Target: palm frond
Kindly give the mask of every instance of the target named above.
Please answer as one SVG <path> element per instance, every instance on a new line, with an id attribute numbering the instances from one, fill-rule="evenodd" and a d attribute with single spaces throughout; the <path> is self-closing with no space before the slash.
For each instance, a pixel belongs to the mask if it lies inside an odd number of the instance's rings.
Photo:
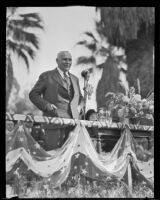
<path id="1" fill-rule="evenodd" d="M 38 21 L 39 22 L 43 21 L 42 20 L 39 14 L 37 13 L 29 13 L 25 14 L 20 14 L 21 17 L 25 19 Z"/>
<path id="2" fill-rule="evenodd" d="M 96 43 L 89 43 L 85 44 L 86 47 L 93 52 L 95 52 L 97 50 L 97 46 Z"/>
<path id="3" fill-rule="evenodd" d="M 84 31 L 84 34 L 92 38 L 95 43 L 98 42 L 94 35 L 90 32 L 86 31 L 85 33 Z"/>
<path id="4" fill-rule="evenodd" d="M 24 61 L 26 65 L 28 70 L 29 70 L 29 63 L 28 58 L 24 52 L 25 50 L 26 52 L 26 48 L 22 48 L 22 45 L 20 45 L 9 40 L 7 42 L 7 48 L 10 48 L 13 52 L 17 54 L 17 56 L 23 60 L 24 60 Z"/>
<path id="5" fill-rule="evenodd" d="M 11 26 L 9 28 L 10 34 L 9 32 L 10 36 L 12 31 L 12 37 L 15 41 L 20 42 L 26 42 L 31 44 L 37 49 L 39 49 L 39 41 L 37 36 L 33 33 L 28 32 L 23 30 L 23 29 L 17 27 Z"/>
<path id="6" fill-rule="evenodd" d="M 28 58 L 25 54 L 21 49 L 18 49 L 17 51 L 18 57 L 22 59 L 22 61 L 23 59 L 27 67 L 27 70 L 29 70 L 29 63 Z"/>
<path id="7" fill-rule="evenodd" d="M 84 41 L 77 42 L 76 45 L 82 45 L 86 47 L 93 52 L 96 51 L 97 48 L 96 43 L 92 42 L 90 43 L 86 40 L 82 40 Z"/>
<path id="8" fill-rule="evenodd" d="M 102 69 L 105 67 L 106 63 L 105 61 L 104 63 L 97 65 L 97 68 Z"/>
<path id="9" fill-rule="evenodd" d="M 39 49 L 39 39 L 36 35 L 35 33 L 30 32 L 32 28 L 33 32 L 36 28 L 39 29 L 44 29 L 42 24 L 42 20 L 39 14 L 37 13 L 20 14 L 16 13 L 18 7 L 7 7 L 6 26 L 6 47 L 7 55 L 11 52 L 15 53 L 20 58 L 24 61 L 28 70 L 29 70 L 29 58 L 34 59 L 36 54 L 35 55 L 36 51 L 33 49 Z M 7 91 L 7 99 L 6 101 L 8 105 L 8 102 L 9 97 L 12 87 L 13 79 L 9 78 L 10 77 L 6 74 L 7 79 L 6 84 L 8 88 L 6 91 Z M 9 63 L 9 59 L 7 59 L 6 66 L 7 70 Z M 12 67 L 11 65 L 12 69 L 13 71 L 13 65 Z M 10 58 L 11 62 L 13 61 Z"/>
<path id="10" fill-rule="evenodd" d="M 88 57 L 82 56 L 78 58 L 76 64 L 78 65 L 83 64 L 87 64 L 96 63 L 95 57 L 93 56 Z"/>
<path id="11" fill-rule="evenodd" d="M 13 26 L 24 28 L 37 28 L 44 29 L 44 28 L 39 22 L 39 21 L 30 20 L 27 18 L 23 18 L 25 19 L 20 20 L 22 19 L 13 19 L 11 22 Z"/>
<path id="12" fill-rule="evenodd" d="M 17 50 L 16 48 L 16 51 L 18 58 L 22 59 L 25 63 L 27 67 L 27 70 L 29 70 L 29 63 L 28 58 L 25 53 L 24 53 L 22 49 L 18 48 Z"/>
<path id="13" fill-rule="evenodd" d="M 80 41 L 75 44 L 77 45 L 84 45 L 88 42 L 85 40 L 81 41 Z"/>
<path id="14" fill-rule="evenodd" d="M 139 30 L 142 30 L 141 27 L 144 23 L 145 25 L 145 29 L 143 36 L 148 35 L 148 30 L 149 30 L 151 26 L 153 26 L 155 22 L 153 21 L 155 20 L 154 13 L 154 7 L 99 7 L 101 8 L 97 8 L 97 10 L 100 10 L 101 18 L 101 25 L 99 22 L 99 27 L 97 28 L 101 29 L 101 27 L 104 31 L 104 33 L 110 43 L 116 46 L 120 46 L 125 47 L 127 41 L 135 39 L 137 39 Z"/>
<path id="15" fill-rule="evenodd" d="M 20 50 L 21 49 L 27 53 L 30 57 L 33 61 L 35 57 L 35 55 L 36 55 L 34 50 L 30 47 L 25 44 L 26 45 L 23 44 L 18 45 L 20 46 Z"/>
<path id="16" fill-rule="evenodd" d="M 33 60 L 35 57 L 35 52 L 32 48 L 25 44 L 20 44 L 22 43 L 19 44 L 13 41 L 9 40 L 8 39 L 6 45 L 8 49 L 12 49 L 11 50 L 19 56 L 20 55 L 18 55 L 19 51 L 20 50 L 24 52 L 26 53 L 24 54 L 28 54 Z"/>

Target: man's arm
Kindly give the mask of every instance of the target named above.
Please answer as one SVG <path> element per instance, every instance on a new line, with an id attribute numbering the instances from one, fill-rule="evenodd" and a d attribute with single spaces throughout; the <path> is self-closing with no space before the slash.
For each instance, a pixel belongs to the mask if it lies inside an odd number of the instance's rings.
<path id="1" fill-rule="evenodd" d="M 38 80 L 31 91 L 30 90 L 29 97 L 32 103 L 42 111 L 45 111 L 49 109 L 47 109 L 49 106 L 49 102 L 44 99 L 43 98 L 42 96 L 45 90 L 46 85 L 45 80 L 45 75 L 44 73 L 40 75 Z"/>

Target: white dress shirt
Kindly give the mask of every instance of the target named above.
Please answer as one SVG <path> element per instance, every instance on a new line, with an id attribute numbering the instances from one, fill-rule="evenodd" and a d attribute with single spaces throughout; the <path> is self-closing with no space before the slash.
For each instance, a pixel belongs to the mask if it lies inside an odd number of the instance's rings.
<path id="1" fill-rule="evenodd" d="M 57 69 L 62 78 L 65 79 L 64 75 L 64 71 L 62 71 L 58 66 Z M 69 78 L 69 74 L 67 70 L 66 74 Z"/>

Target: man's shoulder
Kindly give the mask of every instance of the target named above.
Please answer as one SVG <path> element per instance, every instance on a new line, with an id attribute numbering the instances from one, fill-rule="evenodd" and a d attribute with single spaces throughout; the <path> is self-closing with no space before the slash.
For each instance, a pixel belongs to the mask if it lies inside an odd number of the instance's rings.
<path id="1" fill-rule="evenodd" d="M 52 69 L 54 70 L 49 70 L 44 72 L 39 75 L 41 76 L 47 76 L 55 73 L 56 69 Z"/>

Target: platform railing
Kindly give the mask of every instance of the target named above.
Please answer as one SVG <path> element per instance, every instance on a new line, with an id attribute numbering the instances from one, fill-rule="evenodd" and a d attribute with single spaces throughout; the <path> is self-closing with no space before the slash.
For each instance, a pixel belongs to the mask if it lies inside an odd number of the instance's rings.
<path id="1" fill-rule="evenodd" d="M 101 153 L 102 149 L 102 142 L 106 140 L 110 137 L 114 138 L 115 136 L 118 140 L 118 137 L 120 137 L 121 131 L 124 128 L 125 124 L 119 122 L 117 123 L 105 121 L 92 121 L 84 120 L 70 119 L 64 118 L 50 117 L 34 115 L 16 114 L 12 114 L 7 112 L 6 115 L 6 122 L 15 122 L 13 123 L 12 124 L 12 128 L 8 128 L 8 130 L 13 128 L 14 124 L 15 124 L 20 121 L 25 123 L 26 122 L 31 122 L 34 124 L 38 123 L 40 126 L 40 130 L 41 128 L 43 132 L 44 131 L 43 126 L 44 122 L 46 124 L 52 124 L 54 129 L 55 128 L 64 128 L 67 126 L 76 126 L 77 124 L 81 124 L 85 126 L 87 128 L 98 128 L 97 134 L 96 138 L 91 138 L 96 141 L 97 145 L 96 146 L 97 152 Z M 129 127 L 135 139 L 144 138 L 146 138 L 148 142 L 148 149 L 149 149 L 151 145 L 152 136 L 151 138 L 152 133 L 154 130 L 154 126 L 138 125 L 131 124 L 127 124 Z M 31 126 L 30 128 L 30 132 L 32 130 Z M 9 123 L 7 126 L 10 127 Z"/>
<path id="2" fill-rule="evenodd" d="M 100 121 L 90 121 L 86 120 L 70 119 L 64 118 L 50 117 L 35 115 L 16 114 L 13 114 L 6 112 L 6 121 L 20 121 L 38 123 L 43 123 L 59 125 L 76 126 L 74 125 L 80 124 L 84 125 L 86 127 L 96 127 L 101 128 L 118 129 L 122 129 L 124 126 L 124 124 L 119 122 L 118 123 L 112 122 L 106 121 L 108 120 Z M 154 126 L 138 125 L 132 124 L 128 124 L 130 130 L 150 131 L 154 131 Z"/>

